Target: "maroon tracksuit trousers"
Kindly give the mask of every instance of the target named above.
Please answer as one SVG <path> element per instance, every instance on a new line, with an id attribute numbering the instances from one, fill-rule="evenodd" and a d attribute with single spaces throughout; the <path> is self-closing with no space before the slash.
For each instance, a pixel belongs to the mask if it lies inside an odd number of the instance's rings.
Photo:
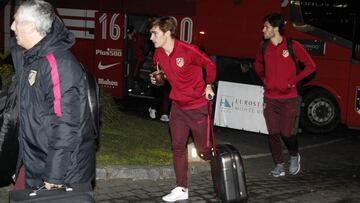
<path id="1" fill-rule="evenodd" d="M 187 110 L 181 109 L 174 103 L 173 103 L 171 108 L 169 125 L 170 127 L 172 141 L 173 161 L 176 179 L 177 186 L 187 187 L 188 182 L 187 181 L 188 161 L 187 152 L 187 146 L 189 135 L 190 130 L 191 130 L 194 142 L 196 148 L 198 153 L 208 152 L 211 147 L 207 146 L 209 142 L 207 130 L 208 124 L 208 106 L 206 105 L 196 109 Z"/>
<path id="2" fill-rule="evenodd" d="M 276 165 L 284 162 L 284 159 L 282 151 L 282 147 L 280 139 L 281 138 L 286 146 L 290 155 L 292 156 L 296 156 L 298 152 L 298 144 L 297 139 L 295 135 L 294 129 L 297 111 L 297 99 L 272 99 L 264 97 L 264 115 L 267 127 L 269 133 L 268 137 L 270 150 L 271 150 L 273 159 Z"/>

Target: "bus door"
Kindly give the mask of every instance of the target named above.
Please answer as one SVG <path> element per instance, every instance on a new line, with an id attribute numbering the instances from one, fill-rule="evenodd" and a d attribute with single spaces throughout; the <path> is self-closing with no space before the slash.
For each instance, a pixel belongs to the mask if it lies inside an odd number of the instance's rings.
<path id="1" fill-rule="evenodd" d="M 94 72 L 97 79 L 97 82 L 102 89 L 110 94 L 115 97 L 121 98 L 125 96 L 124 69 L 125 68 L 124 61 L 124 40 L 126 33 L 124 29 L 125 19 L 125 15 L 120 13 L 110 12 L 98 12 L 95 16 L 95 34 L 95 68 Z"/>
<path id="2" fill-rule="evenodd" d="M 355 19 L 354 25 L 355 25 L 352 50 L 352 59 L 350 76 L 348 108 L 349 106 L 349 108 L 347 116 L 348 124 L 350 127 L 354 127 L 359 128 L 360 124 L 360 16 L 356 16 Z"/>
<path id="3" fill-rule="evenodd" d="M 140 40 L 137 42 L 143 42 L 142 48 L 144 60 L 138 68 L 137 60 L 139 60 L 139 55 L 140 47 L 139 43 L 133 44 L 129 38 L 127 39 L 125 44 L 127 53 L 125 54 L 126 58 L 126 62 L 125 75 L 124 81 L 126 81 L 127 91 L 128 96 L 150 99 L 154 99 L 156 95 L 156 91 L 150 83 L 150 79 L 149 74 L 155 70 L 152 63 L 152 58 L 154 51 L 154 47 L 153 43 L 150 39 L 151 35 L 148 29 L 149 23 L 154 16 L 143 15 L 133 14 L 126 14 L 126 25 L 129 31 L 132 29 L 134 29 L 136 33 L 131 37 L 135 37 L 135 41 Z M 187 43 L 192 43 L 193 37 L 193 21 L 191 17 L 187 16 L 174 15 L 174 17 L 177 22 L 178 26 L 176 30 L 177 31 L 176 35 L 178 39 Z M 134 74 L 135 70 L 138 70 L 137 75 Z"/>

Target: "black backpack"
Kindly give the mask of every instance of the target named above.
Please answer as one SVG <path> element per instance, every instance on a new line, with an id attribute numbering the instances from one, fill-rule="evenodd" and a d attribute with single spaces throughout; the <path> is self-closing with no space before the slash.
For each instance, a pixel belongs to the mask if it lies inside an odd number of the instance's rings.
<path id="1" fill-rule="evenodd" d="M 12 182 L 12 175 L 15 174 L 17 161 L 19 144 L 18 141 L 19 114 L 18 88 L 18 84 L 17 79 L 13 79 L 12 83 L 7 91 L 1 91 L 0 94 L 0 157 L 0 187 L 7 185 Z"/>
<path id="2" fill-rule="evenodd" d="M 84 70 L 86 73 L 86 79 L 88 86 L 87 91 L 88 100 L 90 109 L 90 113 L 92 118 L 92 121 L 94 129 L 96 136 L 100 135 L 99 134 L 100 118 L 100 104 L 99 87 L 97 83 L 96 82 L 96 78 L 90 73 Z"/>
<path id="3" fill-rule="evenodd" d="M 99 134 L 100 118 L 99 113 L 100 115 L 100 104 L 99 87 L 94 76 L 91 73 L 87 72 L 82 64 L 80 64 L 85 74 L 85 78 L 87 82 L 87 94 L 90 110 L 91 119 L 92 121 L 92 125 L 94 129 L 95 135 L 98 136 Z M 52 63 L 48 57 L 46 57 L 49 62 L 50 66 L 52 66 Z"/>
<path id="4" fill-rule="evenodd" d="M 304 65 L 300 62 L 296 61 L 295 55 L 293 49 L 292 42 L 293 40 L 289 38 L 286 39 L 287 48 L 291 57 L 294 62 L 296 66 L 297 72 L 297 74 L 303 70 L 304 69 Z M 298 92 L 301 93 L 303 89 L 304 85 L 313 80 L 316 76 L 316 71 L 315 71 L 311 73 L 311 74 L 304 78 L 296 84 L 297 86 Z M 263 40 L 262 47 L 262 57 L 263 55 L 264 69 L 265 67 L 265 54 L 267 47 L 269 43 L 269 40 Z"/>

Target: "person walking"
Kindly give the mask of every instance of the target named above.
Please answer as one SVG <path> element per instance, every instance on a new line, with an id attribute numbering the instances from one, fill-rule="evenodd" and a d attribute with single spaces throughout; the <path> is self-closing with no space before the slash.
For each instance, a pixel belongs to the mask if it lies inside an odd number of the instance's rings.
<path id="1" fill-rule="evenodd" d="M 135 28 L 131 25 L 129 25 L 127 29 L 127 54 L 128 60 L 130 64 L 130 75 L 129 75 L 131 83 L 131 87 L 130 88 L 132 93 L 138 94 L 141 92 L 140 81 L 141 81 L 140 76 L 140 70 L 145 60 L 145 50 L 144 52 L 145 44 L 145 39 L 144 35 L 140 32 L 137 32 Z"/>
<path id="2" fill-rule="evenodd" d="M 17 178 L 15 186 L 19 189 L 26 188 L 38 188 L 44 186 L 48 189 L 68 184 L 85 184 L 90 186 L 95 177 L 95 159 L 96 135 L 92 124 L 87 94 L 86 74 L 81 65 L 68 49 L 75 43 L 74 35 L 65 28 L 65 26 L 55 14 L 52 5 L 42 0 L 27 0 L 20 4 L 14 16 L 11 28 L 15 35 L 11 42 L 12 54 L 15 70 L 15 76 L 19 86 L 19 131 L 18 135 L 19 143 L 19 154 L 17 168 Z"/>
<path id="3" fill-rule="evenodd" d="M 168 81 L 165 81 L 163 85 L 159 86 L 152 86 L 153 94 L 155 98 L 152 104 L 149 108 L 148 110 L 150 119 L 156 119 L 158 113 L 160 116 L 160 121 L 165 122 L 169 122 L 169 113 L 171 105 L 171 101 L 169 97 L 171 87 Z"/>
<path id="4" fill-rule="evenodd" d="M 283 140 L 288 150 L 290 157 L 288 172 L 292 175 L 298 174 L 300 170 L 300 155 L 298 149 L 298 142 L 294 130 L 298 104 L 297 101 L 298 94 L 296 85 L 300 81 L 315 71 L 316 67 L 314 62 L 308 53 L 300 43 L 294 40 L 291 41 L 296 61 L 300 61 L 305 67 L 301 72 L 297 73 L 297 67 L 288 49 L 287 39 L 284 34 L 285 30 L 285 23 L 283 17 L 277 13 L 273 13 L 264 17 L 264 22 L 262 31 L 264 40 L 256 57 L 255 68 L 258 75 L 263 82 L 264 88 L 264 115 L 269 135 L 268 140 L 275 167 L 269 174 L 275 177 L 285 176 L 285 171 L 284 158 L 282 152 L 281 138 Z"/>
<path id="5" fill-rule="evenodd" d="M 171 86 L 170 98 L 172 101 L 169 124 L 171 133 L 171 138 L 173 157 L 173 161 L 176 177 L 176 186 L 169 194 L 162 197 L 164 201 L 171 202 L 188 199 L 188 184 L 187 173 L 188 169 L 187 150 L 187 143 L 190 129 L 191 130 L 197 152 L 201 155 L 209 152 L 211 148 L 207 134 L 208 122 L 208 100 L 211 100 L 215 95 L 212 88 L 212 84 L 215 80 L 216 75 L 215 64 L 210 60 L 208 56 L 198 49 L 198 47 L 181 41 L 175 38 L 176 22 L 173 17 L 159 17 L 152 20 L 150 24 L 151 41 L 153 42 L 156 49 L 153 58 L 153 64 L 160 66 Z M 157 84 L 154 76 L 155 72 L 150 75 L 151 84 Z M 203 68 L 206 68 L 206 82 L 203 78 Z"/>

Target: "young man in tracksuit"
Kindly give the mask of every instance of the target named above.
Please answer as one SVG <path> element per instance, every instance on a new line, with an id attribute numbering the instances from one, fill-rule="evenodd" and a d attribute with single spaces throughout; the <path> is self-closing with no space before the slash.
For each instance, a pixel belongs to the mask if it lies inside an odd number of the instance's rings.
<path id="1" fill-rule="evenodd" d="M 287 41 L 284 35 L 284 19 L 280 14 L 274 13 L 265 17 L 262 31 L 264 39 L 263 43 L 268 39 L 268 44 L 264 52 L 262 43 L 260 49 L 256 57 L 256 64 L 255 62 L 256 71 L 263 82 L 264 88 L 264 115 L 269 134 L 268 137 L 270 149 L 272 153 L 273 159 L 276 166 L 270 173 L 275 177 L 285 176 L 284 160 L 282 152 L 282 148 L 280 138 L 284 141 L 290 155 L 289 168 L 289 174 L 296 175 L 300 170 L 300 155 L 298 151 L 298 144 L 297 139 L 293 131 L 295 123 L 297 111 L 297 100 L 298 94 L 296 84 L 304 78 L 316 70 L 315 64 L 308 53 L 300 43 L 296 41 L 292 41 L 292 46 L 296 61 L 301 61 L 305 67 L 300 73 L 297 73 L 296 65 L 289 52 L 287 45 Z"/>
<path id="2" fill-rule="evenodd" d="M 171 132 L 173 157 L 173 161 L 176 177 L 177 187 L 171 191 L 172 192 L 162 198 L 164 201 L 171 202 L 188 199 L 187 178 L 188 163 L 187 156 L 187 142 L 189 134 L 189 130 L 191 130 L 198 153 L 208 152 L 211 147 L 207 136 L 208 118 L 208 100 L 215 96 L 211 84 L 214 82 L 216 74 L 215 65 L 208 57 L 195 46 L 180 41 L 175 38 L 176 21 L 171 17 L 161 17 L 153 20 L 150 24 L 151 41 L 154 43 L 156 49 L 153 58 L 153 63 L 160 66 L 171 86 L 170 98 L 172 101 L 169 124 Z M 206 80 L 204 82 L 202 68 L 206 68 Z M 155 78 L 150 75 L 151 82 L 155 84 Z"/>

